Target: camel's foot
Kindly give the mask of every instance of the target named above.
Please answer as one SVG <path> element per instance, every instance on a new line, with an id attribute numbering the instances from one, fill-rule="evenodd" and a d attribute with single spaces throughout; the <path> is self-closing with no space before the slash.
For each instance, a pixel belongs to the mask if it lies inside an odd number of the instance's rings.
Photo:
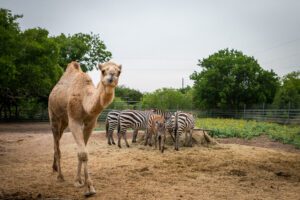
<path id="1" fill-rule="evenodd" d="M 60 182 L 63 182 L 64 180 L 64 178 L 62 174 L 60 174 L 57 176 L 57 180 Z"/>
<path id="2" fill-rule="evenodd" d="M 117 144 L 113 141 L 112 144 L 115 145 Z"/>
<path id="3" fill-rule="evenodd" d="M 89 186 L 88 185 L 87 190 L 84 194 L 85 197 L 88 197 L 93 195 L 96 194 L 95 188 L 93 186 Z"/>
<path id="4" fill-rule="evenodd" d="M 136 140 L 132 140 L 132 143 L 136 143 Z"/>
<path id="5" fill-rule="evenodd" d="M 129 148 L 130 147 L 129 144 L 127 144 L 125 145 Z"/>
<path id="6" fill-rule="evenodd" d="M 78 188 L 83 187 L 85 185 L 83 181 L 81 180 L 77 180 L 74 182 L 74 186 Z"/>
<path id="7" fill-rule="evenodd" d="M 120 144 L 117 145 L 119 146 L 117 147 L 122 148 Z"/>
<path id="8" fill-rule="evenodd" d="M 111 142 L 108 142 L 108 145 L 111 145 Z"/>

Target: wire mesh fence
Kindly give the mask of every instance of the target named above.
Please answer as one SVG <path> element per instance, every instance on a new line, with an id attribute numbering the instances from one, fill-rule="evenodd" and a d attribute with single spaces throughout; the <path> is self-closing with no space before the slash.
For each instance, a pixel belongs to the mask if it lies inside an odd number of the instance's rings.
<path id="1" fill-rule="evenodd" d="M 283 124 L 300 124 L 300 109 L 249 109 L 243 108 L 245 109 L 231 110 L 222 110 L 218 109 L 208 110 L 184 110 L 193 113 L 195 117 L 202 118 L 229 118 L 240 119 L 261 121 L 272 122 Z M 9 117 L 4 115 L 6 114 L 2 112 L 0 114 L 0 122 L 12 122 L 16 121 L 41 122 L 49 121 L 48 113 L 48 109 L 42 109 L 33 111 L 31 110 L 21 109 L 23 110 L 19 110 L 18 116 L 12 115 Z M 104 122 L 109 111 L 113 109 L 105 109 L 100 113 L 98 120 L 100 122 Z M 177 111 L 175 110 L 168 110 L 171 111 Z"/>

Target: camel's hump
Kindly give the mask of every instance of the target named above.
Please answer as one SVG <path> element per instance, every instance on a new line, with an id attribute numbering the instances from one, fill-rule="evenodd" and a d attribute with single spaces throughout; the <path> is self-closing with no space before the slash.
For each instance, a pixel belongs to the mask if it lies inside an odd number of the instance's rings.
<path id="1" fill-rule="evenodd" d="M 68 64 L 66 71 L 71 71 L 76 70 L 77 71 L 81 71 L 80 64 L 78 62 L 74 61 L 72 61 L 72 62 Z"/>

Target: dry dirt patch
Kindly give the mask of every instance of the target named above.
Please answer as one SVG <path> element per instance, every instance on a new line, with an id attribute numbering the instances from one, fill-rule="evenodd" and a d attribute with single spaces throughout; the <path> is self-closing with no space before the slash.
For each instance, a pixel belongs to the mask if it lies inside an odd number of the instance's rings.
<path id="1" fill-rule="evenodd" d="M 94 132 L 89 142 L 88 149 L 90 153 L 89 166 L 97 193 L 92 199 L 299 199 L 300 183 L 300 154 L 278 150 L 235 144 L 223 144 L 207 147 L 195 146 L 191 148 L 182 147 L 179 152 L 174 151 L 172 146 L 167 146 L 165 153 L 161 154 L 158 150 L 138 144 L 132 144 L 130 148 L 126 148 L 124 144 L 122 149 L 108 145 L 103 132 Z M 52 136 L 41 131 L 33 134 L 29 132 L 12 134 L 5 132 L 0 132 L 0 198 L 21 199 L 53 198 L 60 199 L 83 199 L 83 189 L 73 187 L 73 182 L 75 178 L 77 162 L 76 148 L 71 133 L 65 132 L 61 142 L 62 160 L 62 169 L 66 182 L 56 182 L 56 174 L 52 172 L 53 147 Z"/>

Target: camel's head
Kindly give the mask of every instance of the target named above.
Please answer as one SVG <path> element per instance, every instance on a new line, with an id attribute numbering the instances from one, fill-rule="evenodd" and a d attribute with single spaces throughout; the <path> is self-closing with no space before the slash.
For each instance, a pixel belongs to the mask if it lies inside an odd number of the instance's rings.
<path id="1" fill-rule="evenodd" d="M 101 78 L 102 84 L 106 86 L 115 87 L 117 86 L 119 77 L 121 73 L 121 68 L 123 67 L 119 64 L 116 64 L 116 63 L 112 61 L 109 61 L 101 64 L 99 64 L 99 68 L 101 72 Z"/>

